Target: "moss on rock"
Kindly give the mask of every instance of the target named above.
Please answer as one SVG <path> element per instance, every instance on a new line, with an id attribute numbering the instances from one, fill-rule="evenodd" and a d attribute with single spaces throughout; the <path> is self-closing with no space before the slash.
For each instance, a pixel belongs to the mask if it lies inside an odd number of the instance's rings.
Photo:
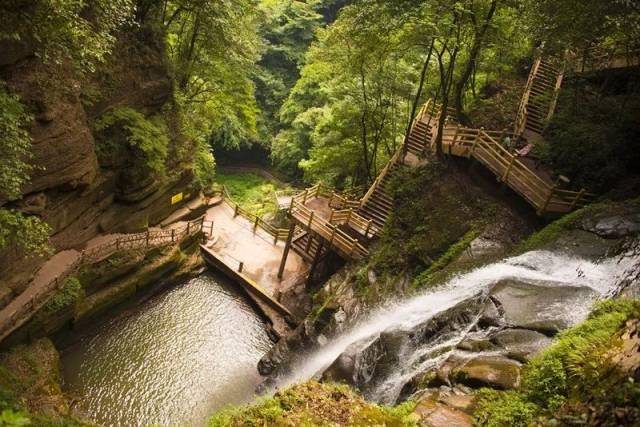
<path id="1" fill-rule="evenodd" d="M 417 419 L 412 413 L 416 405 L 412 401 L 393 408 L 381 406 L 367 402 L 347 386 L 311 381 L 279 392 L 272 397 L 262 399 L 252 406 L 228 408 L 220 412 L 209 420 L 208 427 L 239 426 L 330 426 L 417 426 Z"/>

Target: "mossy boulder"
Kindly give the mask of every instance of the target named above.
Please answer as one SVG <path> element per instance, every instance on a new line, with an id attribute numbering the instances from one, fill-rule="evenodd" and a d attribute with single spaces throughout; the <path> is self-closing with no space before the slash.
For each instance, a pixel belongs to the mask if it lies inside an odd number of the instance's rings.
<path id="1" fill-rule="evenodd" d="M 479 387 L 486 386 L 503 390 L 517 388 L 520 384 L 520 369 L 521 365 L 516 361 L 500 356 L 478 356 L 466 362 L 452 371 L 451 377 L 457 382 L 473 387 Z"/>

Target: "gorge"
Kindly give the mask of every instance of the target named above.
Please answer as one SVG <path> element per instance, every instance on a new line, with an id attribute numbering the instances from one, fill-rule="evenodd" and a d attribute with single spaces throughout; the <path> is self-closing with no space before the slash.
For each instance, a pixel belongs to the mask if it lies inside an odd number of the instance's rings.
<path id="1" fill-rule="evenodd" d="M 640 13 L 629 1 L 427 0 L 422 2 L 370 0 L 162 0 L 10 0 L 0 4 L 0 426 L 135 426 L 158 425 L 229 426 L 430 426 L 635 425 L 640 422 L 640 138 Z"/>

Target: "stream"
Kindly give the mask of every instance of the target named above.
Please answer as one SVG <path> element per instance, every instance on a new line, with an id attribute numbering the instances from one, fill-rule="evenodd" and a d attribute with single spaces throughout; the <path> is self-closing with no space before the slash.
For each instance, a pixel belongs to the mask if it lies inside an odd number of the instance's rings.
<path id="1" fill-rule="evenodd" d="M 594 301 L 608 293 L 627 269 L 640 262 L 637 256 L 605 259 L 597 262 L 573 256 L 545 251 L 533 251 L 476 269 L 468 273 L 459 275 L 440 287 L 426 291 L 410 299 L 392 302 L 374 312 L 347 330 L 330 339 L 318 349 L 296 357 L 282 374 L 276 376 L 270 385 L 279 388 L 314 378 L 320 378 L 336 366 L 349 365 L 349 381 L 361 390 L 367 399 L 386 404 L 393 404 L 402 399 L 402 387 L 416 375 L 436 367 L 456 351 L 456 346 L 475 328 L 483 304 L 488 294 L 500 284 L 505 284 L 515 312 L 514 321 L 521 315 L 539 323 L 557 321 L 567 325 L 575 324 L 585 319 Z M 450 312 L 466 314 L 456 317 Z"/>
<path id="2" fill-rule="evenodd" d="M 207 273 L 154 296 L 136 307 L 124 310 L 97 325 L 71 346 L 63 350 L 62 358 L 65 392 L 78 399 L 73 411 L 105 426 L 184 425 L 203 425 L 216 410 L 226 405 L 251 401 L 260 378 L 256 369 L 257 361 L 272 346 L 262 321 L 240 295 L 216 275 Z"/>

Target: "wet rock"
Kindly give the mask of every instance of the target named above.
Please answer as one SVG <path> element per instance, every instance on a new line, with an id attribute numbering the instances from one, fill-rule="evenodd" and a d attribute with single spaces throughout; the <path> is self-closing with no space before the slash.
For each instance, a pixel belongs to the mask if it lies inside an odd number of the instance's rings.
<path id="1" fill-rule="evenodd" d="M 618 215 L 610 216 L 598 219 L 585 221 L 582 227 L 586 230 L 596 234 L 601 237 L 609 239 L 616 239 L 640 233 L 640 213 L 634 213 L 636 214 Z"/>
<path id="2" fill-rule="evenodd" d="M 490 297 L 486 302 L 484 309 L 481 315 L 478 320 L 478 325 L 483 328 L 495 326 L 500 326 L 504 324 L 502 311 Z"/>
<path id="3" fill-rule="evenodd" d="M 478 356 L 466 362 L 452 371 L 451 375 L 456 381 L 471 387 L 481 387 L 486 386 L 504 390 L 518 387 L 520 383 L 520 363 L 501 356 Z"/>
<path id="4" fill-rule="evenodd" d="M 487 338 L 473 338 L 467 337 L 457 345 L 458 349 L 471 352 L 476 352 L 491 351 L 496 349 L 496 346 Z"/>
<path id="5" fill-rule="evenodd" d="M 452 391 L 428 390 L 420 399 L 414 411 L 414 413 L 420 421 L 420 426 L 441 427 L 445 426 L 464 427 L 473 426 L 473 419 L 469 412 L 473 405 L 474 398 L 471 396 L 465 396 L 453 393 Z"/>
<path id="6" fill-rule="evenodd" d="M 524 363 L 528 361 L 540 351 L 550 345 L 552 340 L 546 336 L 538 332 L 524 329 L 509 329 L 498 332 L 491 337 L 491 342 L 500 347 L 505 349 L 507 356 Z"/>
<path id="7" fill-rule="evenodd" d="M 376 363 L 381 357 L 384 350 L 383 343 L 379 336 L 374 339 L 368 339 L 354 343 L 347 348 L 333 363 L 323 374 L 322 379 L 325 381 L 342 382 L 359 386 L 366 385 L 371 379 L 376 368 Z"/>
<path id="8" fill-rule="evenodd" d="M 529 283 L 510 279 L 499 282 L 491 291 L 491 295 L 500 305 L 504 313 L 505 322 L 512 327 L 530 329 L 551 335 L 570 326 L 581 319 L 586 313 L 589 304 L 585 304 L 585 301 L 595 298 L 596 294 L 592 289 L 585 287 L 552 284 L 546 285 L 536 285 Z M 584 307 L 583 312 L 576 312 L 576 307 Z"/>

